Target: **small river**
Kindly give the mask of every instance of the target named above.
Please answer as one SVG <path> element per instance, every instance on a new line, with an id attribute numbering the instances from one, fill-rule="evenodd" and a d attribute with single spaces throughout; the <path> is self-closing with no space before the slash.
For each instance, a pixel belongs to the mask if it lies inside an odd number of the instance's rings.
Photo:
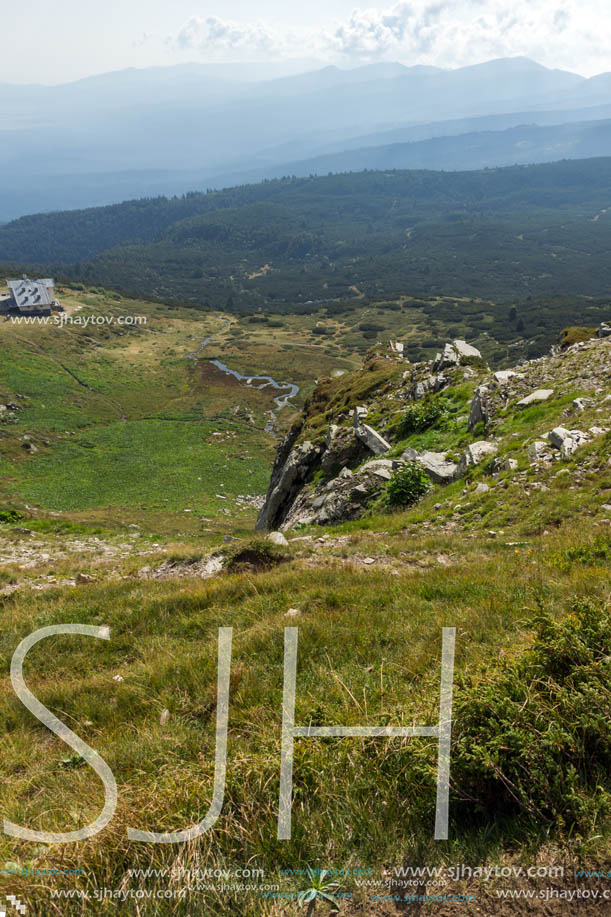
<path id="1" fill-rule="evenodd" d="M 221 371 L 248 385 L 261 390 L 268 387 L 282 393 L 274 397 L 274 401 L 278 410 L 286 407 L 290 399 L 294 398 L 299 392 L 299 386 L 294 383 L 279 383 L 273 377 L 264 374 L 254 375 L 245 375 L 236 370 L 229 367 L 219 360 L 214 359 L 209 361 Z M 197 361 L 205 348 L 213 338 L 212 334 L 202 341 L 197 351 L 187 354 L 187 358 Z M 222 330 L 226 329 L 231 322 L 227 321 Z"/>

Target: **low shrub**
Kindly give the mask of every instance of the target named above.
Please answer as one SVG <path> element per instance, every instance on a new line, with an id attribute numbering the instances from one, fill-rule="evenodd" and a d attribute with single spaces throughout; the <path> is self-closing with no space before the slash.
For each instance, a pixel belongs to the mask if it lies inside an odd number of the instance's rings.
<path id="1" fill-rule="evenodd" d="M 395 473 L 389 482 L 386 489 L 386 502 L 389 507 L 400 507 L 409 506 L 415 503 L 420 499 L 430 490 L 431 482 L 423 467 L 418 462 L 412 462 L 407 464 Z"/>
<path id="2" fill-rule="evenodd" d="M 9 523 L 7 524 L 15 523 L 23 519 L 23 516 L 15 510 L 0 510 L 0 523 Z"/>
<path id="3" fill-rule="evenodd" d="M 611 734 L 608 717 L 611 701 L 611 616 L 609 606 L 585 603 L 575 606 L 572 614 L 560 621 L 547 612 L 536 619 L 534 643 L 502 668 L 457 680 L 452 759 L 452 781 L 460 799 L 468 800 L 469 818 L 475 808 L 487 819 L 527 814 L 562 831 L 587 831 L 611 809 Z"/>
<path id="4" fill-rule="evenodd" d="M 443 399 L 439 398 L 433 398 L 415 404 L 409 407 L 399 420 L 397 426 L 397 431 L 400 436 L 405 437 L 415 433 L 423 432 L 438 424 L 441 420 L 447 416 L 447 407 Z"/>

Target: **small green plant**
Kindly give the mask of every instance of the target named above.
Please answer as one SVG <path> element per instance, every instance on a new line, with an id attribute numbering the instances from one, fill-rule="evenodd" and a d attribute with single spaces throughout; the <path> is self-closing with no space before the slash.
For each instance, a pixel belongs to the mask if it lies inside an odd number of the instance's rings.
<path id="1" fill-rule="evenodd" d="M 401 437 L 405 437 L 415 433 L 420 433 L 425 431 L 440 423 L 447 415 L 447 407 L 443 399 L 436 398 L 420 402 L 408 408 L 399 421 L 397 427 L 397 431 Z"/>
<path id="2" fill-rule="evenodd" d="M 400 507 L 409 506 L 415 503 L 420 499 L 430 490 L 431 484 L 424 468 L 418 462 L 410 462 L 395 473 L 387 486 L 386 493 L 386 500 L 389 507 Z"/>
<path id="3" fill-rule="evenodd" d="M 535 621 L 536 631 L 532 645 L 495 671 L 458 679 L 454 720 L 452 779 L 459 797 L 468 801 L 468 820 L 478 810 L 485 818 L 527 815 L 562 831 L 586 832 L 605 819 L 611 808 L 611 737 L 608 727 L 610 661 L 611 657 L 611 613 L 608 605 L 576 604 L 572 613 L 559 621 L 553 613 L 541 613 Z"/>
<path id="4" fill-rule="evenodd" d="M 320 900 L 331 906 L 333 914 L 338 912 L 338 903 L 331 891 L 338 889 L 338 883 L 331 881 L 329 870 L 313 870 L 308 866 L 308 876 L 310 884 L 309 888 L 299 893 L 298 902 L 301 907 L 307 906 L 308 908 L 306 917 L 311 917 L 316 906 L 316 902 Z"/>
<path id="5" fill-rule="evenodd" d="M 597 564 L 611 561 L 611 538 L 607 535 L 598 535 L 588 544 L 572 547 L 565 551 L 557 557 L 556 562 L 557 566 L 566 573 L 577 564 L 581 565 L 592 566 Z"/>
<path id="6" fill-rule="evenodd" d="M 15 523 L 23 519 L 23 516 L 15 510 L 2 510 L 0 513 L 0 523 L 10 524 Z"/>

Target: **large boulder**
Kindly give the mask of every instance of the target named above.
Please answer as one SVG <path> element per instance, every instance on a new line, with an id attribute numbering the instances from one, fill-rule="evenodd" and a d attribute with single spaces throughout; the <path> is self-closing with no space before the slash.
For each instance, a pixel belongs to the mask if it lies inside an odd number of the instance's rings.
<path id="1" fill-rule="evenodd" d="M 606 338 L 611 336 L 611 322 L 602 322 L 599 327 L 598 336 L 600 338 Z"/>
<path id="2" fill-rule="evenodd" d="M 546 389 L 538 389 L 517 402 L 517 407 L 522 408 L 528 407 L 534 404 L 546 402 L 554 393 L 554 390 Z"/>
<path id="3" fill-rule="evenodd" d="M 577 430 L 569 430 L 559 425 L 551 431 L 548 436 L 550 442 L 555 448 L 559 449 L 562 457 L 566 458 L 571 455 L 583 444 L 589 441 L 589 436 L 584 432 Z"/>
<path id="4" fill-rule="evenodd" d="M 380 434 L 367 424 L 361 424 L 356 429 L 355 434 L 357 439 L 361 442 L 372 452 L 376 455 L 380 455 L 390 450 L 391 446 Z"/>
<path id="5" fill-rule="evenodd" d="M 454 367 L 464 363 L 467 363 L 474 359 L 481 359 L 481 354 L 478 349 L 461 340 L 456 340 L 451 343 L 446 344 L 442 353 L 437 355 L 433 364 L 434 369 L 441 369 Z"/>
<path id="6" fill-rule="evenodd" d="M 477 465 L 496 454 L 498 450 L 497 444 L 489 441 L 479 441 L 468 446 L 466 451 L 459 461 L 456 476 L 460 477 L 464 476 L 469 468 Z"/>

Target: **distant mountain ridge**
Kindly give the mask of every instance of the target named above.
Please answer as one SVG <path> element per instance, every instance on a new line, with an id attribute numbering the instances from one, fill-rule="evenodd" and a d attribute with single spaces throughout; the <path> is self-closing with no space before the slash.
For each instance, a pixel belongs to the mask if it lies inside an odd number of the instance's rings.
<path id="1" fill-rule="evenodd" d="M 491 124 L 480 123 L 476 130 L 488 130 L 505 117 L 503 128 L 526 122 L 543 127 L 562 111 L 566 123 L 604 118 L 611 106 L 611 73 L 588 78 L 560 70 L 551 70 L 524 58 L 508 58 L 453 70 L 388 63 L 368 65 L 347 71 L 331 66 L 272 79 L 256 78 L 256 70 L 224 65 L 183 65 L 175 68 L 121 71 L 54 87 L 0 85 L 0 166 L 4 179 L 0 197 L 0 222 L 25 213 L 117 202 L 128 197 L 221 186 L 226 179 L 251 181 L 258 176 L 286 174 L 288 166 L 313 157 L 395 142 L 382 136 L 390 131 L 414 132 L 404 140 L 427 140 L 455 132 L 461 121 L 491 118 Z M 447 168 L 481 167 L 481 157 L 472 165 L 464 155 L 457 163 L 448 162 Z M 505 150 L 500 159 L 491 159 L 490 165 L 511 161 Z M 336 168 L 350 168 L 341 161 Z M 474 131 L 465 124 L 464 134 Z"/>

